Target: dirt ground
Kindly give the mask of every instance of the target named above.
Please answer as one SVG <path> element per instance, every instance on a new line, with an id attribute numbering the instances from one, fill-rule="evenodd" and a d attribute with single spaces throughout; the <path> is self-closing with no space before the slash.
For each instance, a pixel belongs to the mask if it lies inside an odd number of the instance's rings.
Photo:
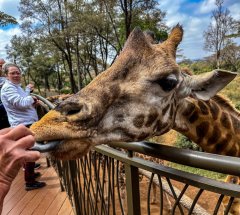
<path id="1" fill-rule="evenodd" d="M 213 214 L 219 195 L 208 191 L 204 191 L 198 201 L 198 204 L 210 214 Z M 147 197 L 148 191 L 149 181 L 145 176 L 142 181 L 140 183 L 140 193 L 141 197 L 140 201 L 141 209 L 141 214 L 143 215 L 148 214 L 147 211 L 148 211 L 147 207 Z M 150 204 L 150 214 L 152 215 L 156 215 L 160 214 L 160 201 L 159 197 L 160 197 L 159 189 L 157 187 L 157 196 L 156 203 L 154 204 Z M 171 213 L 168 207 L 173 207 L 174 203 L 173 198 L 169 196 L 169 199 L 171 203 L 171 206 L 168 203 L 164 194 L 164 201 L 163 214 L 166 215 L 172 214 Z M 189 186 L 185 194 L 192 199 L 194 199 L 199 189 Z M 173 181 L 172 182 L 176 188 L 181 189 L 183 188 L 183 184 L 179 182 Z M 221 206 L 218 215 L 223 214 L 223 206 Z M 179 215 L 181 214 L 178 208 L 177 208 L 174 214 Z M 188 210 L 184 209 L 184 214 L 188 214 Z M 151 192 L 151 200 L 153 196 L 153 192 Z M 117 214 L 121 214 L 120 209 Z"/>

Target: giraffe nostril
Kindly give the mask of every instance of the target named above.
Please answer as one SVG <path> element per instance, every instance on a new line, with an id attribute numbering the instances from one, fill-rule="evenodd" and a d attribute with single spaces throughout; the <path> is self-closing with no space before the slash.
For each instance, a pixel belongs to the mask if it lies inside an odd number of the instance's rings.
<path id="1" fill-rule="evenodd" d="M 67 112 L 66 115 L 73 115 L 79 113 L 81 110 L 81 108 L 74 108 L 76 109 L 72 109 Z"/>

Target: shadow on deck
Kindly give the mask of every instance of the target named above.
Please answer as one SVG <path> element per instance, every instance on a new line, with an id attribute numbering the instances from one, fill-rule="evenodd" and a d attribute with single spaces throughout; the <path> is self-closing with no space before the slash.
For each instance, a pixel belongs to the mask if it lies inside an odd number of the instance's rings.
<path id="1" fill-rule="evenodd" d="M 45 215 L 43 214 L 52 215 L 56 214 L 69 215 L 75 215 L 71 205 L 66 193 L 61 191 L 60 184 L 58 177 L 53 167 L 47 167 L 46 160 L 45 158 L 41 158 L 39 162 L 42 166 L 37 171 L 41 172 L 41 176 L 38 180 L 47 182 L 47 186 L 41 189 L 34 190 L 30 191 L 25 191 L 24 186 L 24 175 L 22 170 L 20 170 L 18 175 L 14 181 L 10 190 L 4 201 L 2 215 L 17 215 L 21 214 L 28 215 L 32 214 L 37 215 Z"/>

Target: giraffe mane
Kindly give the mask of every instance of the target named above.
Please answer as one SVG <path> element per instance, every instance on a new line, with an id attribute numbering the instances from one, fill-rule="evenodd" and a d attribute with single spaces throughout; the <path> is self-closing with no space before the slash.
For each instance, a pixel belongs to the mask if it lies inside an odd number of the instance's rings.
<path id="1" fill-rule="evenodd" d="M 218 94 L 211 98 L 211 99 L 221 106 L 222 107 L 226 109 L 227 111 L 232 112 L 235 116 L 240 117 L 240 111 L 237 110 L 229 99 L 225 96 L 221 94 Z M 181 71 L 191 76 L 192 74 L 193 76 L 193 73 L 189 68 L 185 67 L 181 69 Z"/>
<path id="2" fill-rule="evenodd" d="M 235 116 L 240 117 L 240 111 L 237 110 L 234 106 L 230 100 L 221 94 L 219 94 L 215 95 L 212 99 L 213 100 L 222 107 L 226 109 L 228 111 L 234 114 Z"/>

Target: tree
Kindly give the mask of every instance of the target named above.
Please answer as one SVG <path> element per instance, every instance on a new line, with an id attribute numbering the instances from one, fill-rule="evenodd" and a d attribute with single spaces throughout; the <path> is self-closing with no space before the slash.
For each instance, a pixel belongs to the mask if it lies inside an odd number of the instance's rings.
<path id="1" fill-rule="evenodd" d="M 216 57 L 216 62 L 217 68 L 219 68 L 221 63 L 220 61 L 221 59 L 221 51 L 229 42 L 230 44 L 230 38 L 226 36 L 232 31 L 233 27 L 233 19 L 230 14 L 229 10 L 223 8 L 223 0 L 216 0 L 215 4 L 216 4 L 217 8 L 212 13 L 212 20 L 209 26 L 208 27 L 207 31 L 204 32 L 205 42 L 205 46 L 204 48 L 209 51 L 214 52 Z"/>
<path id="2" fill-rule="evenodd" d="M 234 43 L 232 43 L 228 45 L 222 50 L 222 56 L 223 68 L 226 69 L 230 70 L 234 72 L 238 72 L 240 69 L 240 46 L 238 46 Z"/>
<path id="3" fill-rule="evenodd" d="M 20 27 L 22 32 L 21 37 L 29 38 L 31 42 L 35 47 L 33 52 L 27 59 L 21 50 L 21 46 L 17 46 L 13 44 L 15 48 L 8 48 L 8 52 L 10 57 L 23 64 L 23 67 L 29 67 L 29 73 L 42 87 L 47 88 L 53 86 L 60 92 L 75 92 L 82 89 L 85 86 L 97 75 L 108 68 L 114 61 L 121 50 L 126 38 L 130 32 L 135 26 L 139 26 L 144 30 L 149 29 L 155 33 L 158 40 L 164 40 L 167 36 L 167 29 L 163 20 L 165 14 L 157 8 L 157 0 L 135 0 L 128 1 L 116 0 L 74 0 L 70 1 L 64 0 L 20 0 L 20 6 L 21 18 L 23 21 Z M 45 69 L 38 68 L 37 63 L 38 61 L 42 63 L 49 62 L 53 65 L 55 73 L 49 79 L 49 85 L 46 75 L 39 76 L 39 72 L 44 73 Z M 43 58 L 44 53 L 53 60 Z M 33 62 L 27 66 L 26 62 Z M 125 8 L 120 6 L 125 4 Z M 126 23 L 125 19 L 129 20 Z"/>
<path id="4" fill-rule="evenodd" d="M 17 24 L 17 22 L 15 18 L 9 15 L 4 13 L 5 12 L 0 11 L 0 26 L 5 26 L 9 24 Z"/>

